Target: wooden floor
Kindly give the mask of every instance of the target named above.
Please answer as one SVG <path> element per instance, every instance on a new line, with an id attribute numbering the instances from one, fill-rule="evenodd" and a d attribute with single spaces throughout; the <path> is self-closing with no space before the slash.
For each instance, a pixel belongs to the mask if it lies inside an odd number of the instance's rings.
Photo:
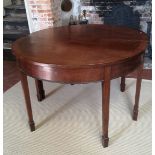
<path id="1" fill-rule="evenodd" d="M 15 84 L 20 81 L 20 76 L 17 68 L 16 63 L 15 61 L 3 61 L 3 92 L 4 92 L 10 88 Z"/>
<path id="2" fill-rule="evenodd" d="M 19 72 L 17 68 L 16 63 L 15 61 L 3 61 L 3 92 L 4 92 L 10 88 L 15 84 L 20 81 L 20 77 Z M 144 70 L 143 73 L 143 79 L 147 79 L 152 80 L 152 70 L 150 69 L 146 69 L 148 70 Z M 130 74 L 129 73 L 128 77 L 135 77 L 136 79 L 136 72 L 134 72 Z"/>

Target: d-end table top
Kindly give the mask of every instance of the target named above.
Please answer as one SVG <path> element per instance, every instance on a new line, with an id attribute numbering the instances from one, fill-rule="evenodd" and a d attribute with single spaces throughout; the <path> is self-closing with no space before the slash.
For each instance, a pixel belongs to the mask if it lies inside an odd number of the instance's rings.
<path id="1" fill-rule="evenodd" d="M 61 67 L 61 66 L 66 67 L 78 67 L 102 65 L 113 64 L 120 62 L 138 55 L 142 53 L 145 49 L 147 45 L 148 40 L 147 36 L 144 32 L 124 27 L 120 26 L 100 25 L 85 25 L 67 26 L 54 28 L 50 28 L 33 33 L 29 35 L 18 40 L 14 43 L 12 48 L 14 53 L 18 59 L 23 59 L 27 61 L 30 61 L 49 65 Z"/>

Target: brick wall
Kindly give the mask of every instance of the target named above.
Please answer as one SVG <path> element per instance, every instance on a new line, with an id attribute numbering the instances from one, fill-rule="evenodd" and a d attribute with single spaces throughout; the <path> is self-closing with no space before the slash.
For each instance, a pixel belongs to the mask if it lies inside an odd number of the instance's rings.
<path id="1" fill-rule="evenodd" d="M 80 11 L 85 10 L 87 11 L 87 20 L 88 18 L 90 24 L 103 24 L 104 22 L 104 16 L 110 14 L 113 5 L 118 5 L 120 1 L 122 1 L 126 4 L 133 8 L 134 11 L 136 11 L 140 12 L 141 16 L 141 27 L 144 32 L 148 31 L 147 30 L 147 26 L 146 21 L 151 20 L 151 0 L 100 0 L 71 0 L 73 4 L 74 2 L 73 8 L 70 12 L 66 13 L 62 11 L 61 10 L 61 1 L 63 0 L 26 0 L 28 5 L 29 12 L 31 20 L 31 26 L 33 29 L 33 31 L 35 31 L 43 29 L 50 27 L 55 26 L 67 25 L 68 24 L 70 15 L 73 14 L 78 17 L 78 16 L 80 12 L 78 11 L 77 10 L 79 6 L 79 2 L 81 3 L 80 6 Z"/>
<path id="2" fill-rule="evenodd" d="M 51 0 L 52 2 L 52 7 L 51 7 L 53 15 L 53 26 L 58 27 L 56 26 L 61 26 L 62 24 L 62 18 L 61 13 L 62 15 L 61 10 L 61 6 L 60 8 L 61 4 L 61 0 Z"/>
<path id="3" fill-rule="evenodd" d="M 28 25 L 31 27 L 31 31 L 33 32 L 36 31 L 50 27 L 54 26 L 53 25 L 53 17 L 54 19 L 53 14 L 51 9 L 52 3 L 52 1 L 50 0 L 26 0 L 27 6 L 26 4 L 27 13 L 29 14 L 28 19 L 30 24 Z"/>

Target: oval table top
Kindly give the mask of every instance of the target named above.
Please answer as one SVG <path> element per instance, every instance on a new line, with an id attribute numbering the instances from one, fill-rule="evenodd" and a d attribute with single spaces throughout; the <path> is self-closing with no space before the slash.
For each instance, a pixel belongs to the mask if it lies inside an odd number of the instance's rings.
<path id="1" fill-rule="evenodd" d="M 67 26 L 54 28 L 50 28 L 33 33 L 16 41 L 12 46 L 13 52 L 18 59 L 24 59 L 25 61 L 29 61 L 34 62 L 51 65 L 57 67 L 82 67 L 91 65 L 95 66 L 100 65 L 115 64 L 133 57 L 142 53 L 145 49 L 147 45 L 147 40 L 148 42 L 147 36 L 144 32 L 124 27 L 120 26 L 101 25 L 97 25 L 93 24 L 94 25 L 85 25 Z"/>

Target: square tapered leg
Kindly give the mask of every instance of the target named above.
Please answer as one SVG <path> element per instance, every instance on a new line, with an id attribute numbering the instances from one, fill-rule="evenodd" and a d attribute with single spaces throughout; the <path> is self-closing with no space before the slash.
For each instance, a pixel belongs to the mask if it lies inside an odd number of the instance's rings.
<path id="1" fill-rule="evenodd" d="M 122 76 L 121 78 L 120 91 L 123 92 L 125 91 L 125 76 Z"/>
<path id="2" fill-rule="evenodd" d="M 33 120 L 33 116 L 32 111 L 31 104 L 29 91 L 27 78 L 26 74 L 24 74 L 21 70 L 20 72 L 21 82 L 23 90 L 25 101 L 27 112 L 28 117 L 29 121 L 29 126 L 31 131 L 35 131 L 35 124 Z"/>
<path id="3" fill-rule="evenodd" d="M 41 80 L 35 79 L 36 90 L 37 92 L 37 97 L 38 101 L 43 101 L 41 100 L 45 99 L 45 92 L 43 86 L 43 82 Z"/>
<path id="4" fill-rule="evenodd" d="M 139 101 L 141 87 L 142 75 L 143 67 L 143 63 L 142 66 L 141 64 L 137 70 L 137 76 L 136 89 L 135 100 L 135 104 L 133 110 L 133 120 L 135 120 L 136 122 L 138 115 Z"/>
<path id="5" fill-rule="evenodd" d="M 108 139 L 108 134 L 109 118 L 109 107 L 110 91 L 110 82 L 111 78 L 110 80 L 111 74 L 111 67 L 106 67 L 105 69 L 104 78 L 104 82 L 102 82 L 102 132 L 103 130 L 102 141 L 103 147 L 108 147 L 109 137 Z"/>

